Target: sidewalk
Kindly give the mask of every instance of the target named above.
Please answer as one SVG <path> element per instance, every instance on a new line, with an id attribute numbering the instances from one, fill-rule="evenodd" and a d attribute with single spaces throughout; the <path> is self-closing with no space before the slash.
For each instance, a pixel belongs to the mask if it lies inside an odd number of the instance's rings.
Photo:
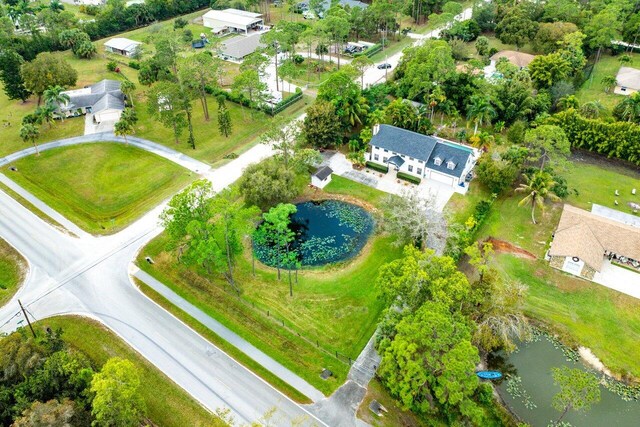
<path id="1" fill-rule="evenodd" d="M 93 236 L 80 228 L 74 223 L 53 209 L 19 185 L 5 175 L 0 173 L 0 181 L 12 190 L 63 227 L 70 232 L 81 238 L 92 238 Z"/>
<path id="2" fill-rule="evenodd" d="M 325 398 L 322 392 L 318 390 L 303 379 L 258 349 L 238 335 L 178 295 L 162 283 L 147 273 L 132 265 L 129 270 L 133 271 L 133 276 L 142 281 L 176 306 L 225 340 L 271 372 L 276 376 L 308 397 L 315 402 Z"/>

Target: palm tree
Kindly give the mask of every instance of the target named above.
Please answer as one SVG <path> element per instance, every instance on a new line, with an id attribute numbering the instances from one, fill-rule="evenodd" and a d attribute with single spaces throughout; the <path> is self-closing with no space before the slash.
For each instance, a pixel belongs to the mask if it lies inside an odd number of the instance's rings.
<path id="1" fill-rule="evenodd" d="M 125 140 L 126 145 L 128 145 L 127 135 L 134 133 L 134 126 L 137 121 L 137 117 L 134 110 L 129 108 L 124 110 L 121 116 L 119 121 L 115 123 L 114 129 L 114 133 L 118 136 L 122 136 Z"/>
<path id="2" fill-rule="evenodd" d="M 361 96 L 356 92 L 345 96 L 338 100 L 337 110 L 341 112 L 344 121 L 352 127 L 362 124 L 368 113 L 368 104 L 365 98 Z"/>
<path id="3" fill-rule="evenodd" d="M 30 123 L 25 123 L 27 124 L 23 124 L 20 130 L 20 136 L 23 141 L 32 143 L 34 147 L 36 152 L 36 156 L 39 156 L 38 146 L 35 142 L 39 135 L 39 129 L 35 125 Z"/>
<path id="4" fill-rule="evenodd" d="M 53 111 L 68 103 L 70 100 L 69 94 L 63 93 L 64 89 L 62 86 L 56 85 L 57 86 L 50 87 L 44 91 L 43 95 L 45 102 L 45 106 L 49 106 L 53 107 Z M 61 113 L 60 115 L 63 121 L 64 119 L 64 114 Z"/>
<path id="5" fill-rule="evenodd" d="M 614 86 L 618 83 L 617 82 L 616 76 L 612 75 L 606 75 L 602 78 L 601 82 L 605 87 L 605 93 L 607 93 L 612 89 L 610 88 Z"/>
<path id="6" fill-rule="evenodd" d="M 467 113 L 469 120 L 473 120 L 475 125 L 474 128 L 474 135 L 477 134 L 478 126 L 481 125 L 490 124 L 492 118 L 496 116 L 496 112 L 487 96 L 473 95 L 470 99 L 470 103 L 467 109 Z"/>
<path id="7" fill-rule="evenodd" d="M 533 224 L 536 224 L 535 215 L 535 211 L 536 207 L 540 207 L 541 210 L 544 211 L 544 203 L 547 198 L 554 201 L 559 199 L 556 195 L 552 193 L 552 189 L 556 184 L 552 177 L 548 172 L 542 171 L 537 171 L 530 177 L 527 175 L 523 175 L 525 182 L 518 187 L 516 191 L 528 194 L 519 202 L 519 206 L 531 205 L 531 216 Z"/>
<path id="8" fill-rule="evenodd" d="M 627 120 L 629 122 L 637 122 L 640 118 L 640 92 L 637 92 L 627 97 L 619 104 L 621 107 L 620 116 L 623 120 Z"/>
<path id="9" fill-rule="evenodd" d="M 134 106 L 133 95 L 133 91 L 134 91 L 136 87 L 134 83 L 129 80 L 125 80 L 121 82 L 121 90 L 126 96 L 130 103 L 132 108 Z"/>
<path id="10" fill-rule="evenodd" d="M 570 108 L 578 109 L 580 107 L 578 99 L 573 95 L 569 95 L 559 99 L 557 103 L 557 109 L 560 110 L 566 110 Z"/>
<path id="11" fill-rule="evenodd" d="M 52 126 L 52 122 L 54 118 L 54 113 L 56 109 L 55 105 L 47 104 L 44 105 L 37 108 L 34 113 L 37 117 L 37 121 L 40 123 L 46 122 L 49 128 L 53 127 Z"/>
<path id="12" fill-rule="evenodd" d="M 587 102 L 581 106 L 579 110 L 581 115 L 585 117 L 594 119 L 599 117 L 606 109 L 599 100 Z"/>

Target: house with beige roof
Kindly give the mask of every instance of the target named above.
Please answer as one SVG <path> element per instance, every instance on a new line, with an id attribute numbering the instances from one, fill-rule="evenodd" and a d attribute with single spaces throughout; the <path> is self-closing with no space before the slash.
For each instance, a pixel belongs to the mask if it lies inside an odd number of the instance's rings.
<path id="1" fill-rule="evenodd" d="M 490 64 L 484 68 L 484 72 L 486 80 L 493 80 L 503 78 L 502 74 L 497 71 L 496 66 L 499 60 L 503 58 L 520 69 L 526 68 L 532 62 L 536 55 L 533 55 L 522 52 L 508 50 L 504 50 L 496 53 L 490 57 Z"/>
<path id="2" fill-rule="evenodd" d="M 640 90 L 640 70 L 630 67 L 621 67 L 618 72 L 616 76 L 616 85 L 614 91 L 615 94 L 624 95 L 630 95 Z"/>
<path id="3" fill-rule="evenodd" d="M 591 212 L 569 205 L 565 204 L 560 220 L 548 253 L 549 260 L 551 266 L 566 272 L 591 280 L 611 261 L 632 269 L 640 269 L 640 222 L 638 218 L 629 214 L 594 204 Z"/>

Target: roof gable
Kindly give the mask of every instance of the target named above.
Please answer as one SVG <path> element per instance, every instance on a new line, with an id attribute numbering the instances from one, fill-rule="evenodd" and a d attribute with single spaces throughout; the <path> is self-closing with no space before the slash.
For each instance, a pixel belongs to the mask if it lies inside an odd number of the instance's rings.
<path id="1" fill-rule="evenodd" d="M 429 136 L 410 131 L 393 126 L 384 124 L 379 126 L 378 132 L 371 138 L 370 145 L 385 149 L 392 153 L 411 157 L 425 162 L 426 167 L 444 174 L 456 177 L 460 177 L 464 171 L 469 158 L 472 154 L 471 150 L 457 144 Z M 452 169 L 448 168 L 448 162 L 453 162 L 456 166 Z M 441 161 L 440 165 L 436 165 L 433 160 L 438 157 Z"/>

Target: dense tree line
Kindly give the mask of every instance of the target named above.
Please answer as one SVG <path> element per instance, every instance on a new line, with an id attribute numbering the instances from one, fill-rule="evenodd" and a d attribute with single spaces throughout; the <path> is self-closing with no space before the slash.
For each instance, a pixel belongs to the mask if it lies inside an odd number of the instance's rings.
<path id="1" fill-rule="evenodd" d="M 102 368 L 96 367 L 83 353 L 71 348 L 61 339 L 62 330 L 49 331 L 33 338 L 22 329 L 0 339 L 0 421 L 2 425 L 27 426 L 66 426 L 70 425 L 87 426 L 138 426 L 144 416 L 145 404 L 139 393 L 140 379 L 131 361 L 115 358 L 108 360 Z"/>

